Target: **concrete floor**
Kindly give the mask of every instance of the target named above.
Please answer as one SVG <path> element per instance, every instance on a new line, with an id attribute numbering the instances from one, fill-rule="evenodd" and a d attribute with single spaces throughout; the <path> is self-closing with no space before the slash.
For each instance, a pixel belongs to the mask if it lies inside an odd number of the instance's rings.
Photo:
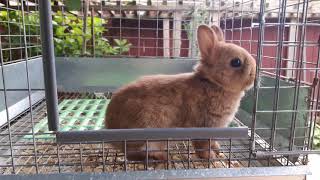
<path id="1" fill-rule="evenodd" d="M 308 176 L 307 175 L 307 180 L 320 180 L 320 154 L 312 154 L 314 155 L 309 155 L 310 159 L 309 165 L 312 172 L 312 175 Z"/>

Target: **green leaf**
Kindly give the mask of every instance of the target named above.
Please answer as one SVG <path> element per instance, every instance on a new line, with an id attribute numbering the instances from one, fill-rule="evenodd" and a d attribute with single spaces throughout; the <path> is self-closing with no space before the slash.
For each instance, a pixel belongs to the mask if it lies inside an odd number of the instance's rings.
<path id="1" fill-rule="evenodd" d="M 72 34 L 77 35 L 82 35 L 83 34 L 82 29 L 79 28 L 79 27 L 75 27 L 71 30 Z"/>
<path id="2" fill-rule="evenodd" d="M 7 19 L 8 13 L 7 15 L 7 11 L 0 11 L 0 18 L 5 19 Z"/>
<path id="3" fill-rule="evenodd" d="M 54 17 L 53 15 L 53 20 L 57 22 L 58 24 L 62 24 L 64 20 L 64 19 L 63 15 L 61 11 L 57 11 L 59 12 L 55 13 Z M 68 18 L 66 17 L 65 17 L 66 19 Z"/>
<path id="4" fill-rule="evenodd" d="M 118 45 L 122 44 L 120 43 L 122 42 L 118 39 L 114 39 L 115 43 Z"/>
<path id="5" fill-rule="evenodd" d="M 58 24 L 56 21 L 52 20 L 52 22 L 53 26 L 57 26 Z"/>
<path id="6" fill-rule="evenodd" d="M 60 26 L 56 29 L 55 33 L 57 36 L 61 36 L 65 35 L 64 30 L 65 32 L 66 27 L 62 26 Z"/>
<path id="7" fill-rule="evenodd" d="M 315 128 L 315 132 L 314 137 L 313 144 L 315 148 L 316 149 L 320 149 L 320 126 L 318 125 L 316 125 Z"/>
<path id="8" fill-rule="evenodd" d="M 80 50 L 75 50 L 74 53 L 76 55 L 80 55 L 81 54 Z"/>
<path id="9" fill-rule="evenodd" d="M 77 36 L 76 39 L 79 44 L 82 44 L 83 40 L 83 37 L 81 36 Z"/>

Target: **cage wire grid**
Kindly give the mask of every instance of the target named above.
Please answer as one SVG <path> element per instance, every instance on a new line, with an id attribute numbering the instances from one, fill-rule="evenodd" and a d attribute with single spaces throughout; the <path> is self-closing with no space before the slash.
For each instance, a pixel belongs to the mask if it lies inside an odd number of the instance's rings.
<path id="1" fill-rule="evenodd" d="M 0 174 L 24 174 L 66 172 L 105 172 L 162 169 L 224 168 L 239 167 L 296 166 L 306 164 L 308 160 L 306 152 L 314 148 L 312 142 L 319 110 L 319 88 L 318 83 L 319 57 L 319 1 L 283 0 L 279 1 L 255 0 L 201 1 L 188 0 L 152 1 L 141 0 L 135 1 L 81 1 L 80 9 L 67 9 L 65 1 L 52 1 L 55 55 L 64 57 L 115 58 L 153 58 L 196 59 L 198 55 L 195 33 L 199 24 L 217 24 L 222 28 L 227 42 L 235 43 L 246 49 L 257 59 L 258 71 L 255 86 L 244 101 L 245 108 L 241 108 L 234 122 L 234 126 L 249 126 L 248 137 L 240 139 L 206 139 L 219 141 L 221 145 L 220 154 L 210 159 L 200 159 L 194 155 L 194 150 L 190 143 L 196 139 L 162 140 L 167 143 L 166 152 L 169 158 L 165 161 L 148 160 L 144 162 L 129 161 L 124 158 L 128 152 L 121 152 L 110 146 L 110 142 L 100 142 L 61 144 L 56 142 L 54 133 L 46 130 L 47 111 L 44 97 L 34 102 L 32 94 L 44 92 L 44 87 L 34 87 L 32 82 L 31 61 L 41 57 L 39 14 L 39 1 L 35 0 L 23 1 L 14 0 L 0 1 L 1 17 L 0 21 L 1 47 L 1 100 L 4 105 L 6 123 L 1 125 L 0 142 Z M 103 125 L 103 114 L 112 93 L 100 96 L 90 93 L 77 93 L 59 92 L 59 106 L 60 126 L 63 131 L 100 129 Z M 28 108 L 12 119 L 9 114 L 11 93 L 26 94 L 28 104 Z M 25 76 L 24 84 L 16 87 L 9 84 L 6 68 L 23 62 L 23 72 L 16 72 L 18 76 Z M 261 152 L 263 156 L 257 156 L 256 152 Z M 278 142 L 285 139 L 284 145 Z M 128 140 L 121 143 L 130 143 Z"/>

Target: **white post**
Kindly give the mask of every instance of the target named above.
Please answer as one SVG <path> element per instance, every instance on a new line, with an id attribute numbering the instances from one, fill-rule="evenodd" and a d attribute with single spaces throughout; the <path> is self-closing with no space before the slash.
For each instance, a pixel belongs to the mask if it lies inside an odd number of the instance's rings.
<path id="1" fill-rule="evenodd" d="M 297 28 L 299 28 L 295 25 L 290 25 L 289 30 L 289 40 L 288 38 L 289 44 L 287 54 L 287 60 L 288 58 L 287 65 L 288 70 L 286 70 L 286 76 L 289 78 L 294 78 L 295 76 L 295 70 L 289 68 L 294 68 L 296 64 L 297 52 L 298 48 L 296 47 L 295 42 L 297 41 L 298 37 Z M 290 22 L 290 23 L 295 24 L 297 23 L 297 19 L 293 18 L 292 18 Z"/>
<path id="2" fill-rule="evenodd" d="M 176 12 L 174 12 L 174 16 L 173 29 L 173 56 L 176 57 L 180 57 L 181 43 L 181 33 L 182 17 L 182 12 L 178 11 Z"/>
<path id="3" fill-rule="evenodd" d="M 164 18 L 163 21 L 163 56 L 166 57 L 170 57 L 170 20 L 168 18 Z"/>
<path id="4" fill-rule="evenodd" d="M 218 14 L 219 13 L 213 13 L 212 16 L 212 25 L 220 26 L 220 18 Z"/>

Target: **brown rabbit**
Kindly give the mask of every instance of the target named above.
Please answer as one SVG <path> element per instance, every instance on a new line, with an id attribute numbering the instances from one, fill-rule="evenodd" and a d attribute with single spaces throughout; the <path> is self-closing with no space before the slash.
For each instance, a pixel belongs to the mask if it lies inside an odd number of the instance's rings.
<path id="1" fill-rule="evenodd" d="M 198 43 L 201 55 L 201 59 L 194 69 L 194 72 L 174 75 L 161 75 L 145 76 L 138 80 L 119 89 L 113 96 L 107 110 L 105 121 L 106 128 L 116 129 L 137 128 L 163 128 L 186 127 L 226 127 L 233 119 L 245 91 L 251 88 L 255 79 L 256 67 L 255 59 L 244 49 L 236 45 L 224 42 L 223 34 L 220 28 L 215 25 L 211 28 L 205 25 L 199 25 L 197 32 Z M 127 151 L 136 151 L 136 153 L 127 153 L 128 160 L 142 160 L 147 155 L 143 152 L 146 148 L 144 143 L 134 144 L 127 144 Z M 149 158 L 164 160 L 166 159 L 166 152 L 149 152 Z M 195 149 L 209 149 L 209 141 L 198 141 L 193 143 Z M 166 146 L 162 143 L 148 142 L 148 149 L 164 150 Z M 202 158 L 214 157 L 216 153 L 205 151 L 197 151 L 197 154 Z M 211 149 L 219 150 L 219 143 L 213 142 Z M 123 148 L 123 144 L 114 144 L 119 148 Z"/>

